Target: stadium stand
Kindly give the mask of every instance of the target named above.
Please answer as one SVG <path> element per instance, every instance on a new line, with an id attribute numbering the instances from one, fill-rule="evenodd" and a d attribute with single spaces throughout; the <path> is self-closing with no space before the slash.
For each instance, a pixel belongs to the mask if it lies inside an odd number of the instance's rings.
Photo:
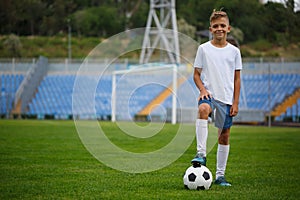
<path id="1" fill-rule="evenodd" d="M 1 97 L 1 101 L 0 114 L 3 115 L 7 114 L 7 111 L 12 109 L 15 96 L 15 94 L 21 83 L 24 78 L 24 75 L 20 74 L 1 74 L 0 77 Z"/>
<path id="2" fill-rule="evenodd" d="M 37 89 L 43 78 L 47 73 L 48 69 L 48 59 L 44 57 L 40 56 L 37 62 L 33 64 L 26 74 L 15 95 L 14 104 L 14 109 L 12 110 L 12 114 L 18 114 L 20 118 L 20 113 L 26 113 L 28 104 L 32 101 L 32 98 L 36 92 Z"/>
<path id="3" fill-rule="evenodd" d="M 240 107 L 243 109 L 249 109 L 262 110 L 267 112 L 269 110 L 268 99 L 268 95 L 269 75 L 242 75 L 242 81 L 247 101 L 247 107 Z M 277 104 L 283 101 L 287 96 L 292 95 L 294 91 L 299 85 L 300 79 L 300 75 L 294 74 L 271 74 L 270 97 L 271 97 L 270 108 L 272 108 Z M 179 89 L 178 94 L 183 97 L 185 96 L 185 92 L 186 90 L 187 84 L 183 84 Z M 188 99 L 187 97 L 187 101 L 182 102 L 184 107 L 195 104 L 194 99 Z M 164 107 L 171 107 L 171 97 L 170 96 L 164 103 Z M 188 80 L 190 85 L 194 85 L 192 75 Z M 197 89 L 194 87 L 196 93 L 198 93 Z M 242 102 L 242 100 L 239 101 Z"/>
<path id="4" fill-rule="evenodd" d="M 118 119 L 123 120 L 130 120 L 132 119 L 143 110 L 146 109 L 149 104 L 151 104 L 151 101 L 161 94 L 165 90 L 165 86 L 168 86 L 172 80 L 169 75 L 163 73 L 155 72 L 148 73 L 144 72 L 140 74 L 133 73 L 128 73 L 117 76 L 116 96 L 116 115 Z"/>
<path id="5" fill-rule="evenodd" d="M 43 118 L 43 115 L 51 115 L 57 119 L 68 119 L 72 117 L 72 102 L 73 88 L 76 76 L 74 75 L 47 75 L 39 86 L 38 91 L 32 101 L 29 105 L 29 109 L 28 113 L 32 115 L 39 115 Z M 100 118 L 104 118 L 110 114 L 111 110 L 110 106 L 111 84 L 111 76 L 103 77 L 100 81 L 99 86 L 97 89 L 95 96 L 97 116 Z M 77 114 L 80 115 L 88 115 L 92 116 L 93 111 L 85 110 L 86 101 L 85 97 L 79 100 L 81 101 L 80 108 Z M 80 88 L 81 95 L 80 96 L 84 97 L 85 93 L 89 91 L 88 83 L 94 77 L 90 76 L 82 77 L 88 84 Z"/>
<path id="6" fill-rule="evenodd" d="M 29 105 L 29 109 L 28 114 L 43 115 L 52 115 L 59 119 L 69 118 L 72 113 L 72 91 L 76 75 L 47 75 L 44 79 L 39 87 L 35 97 Z M 247 109 L 262 110 L 266 112 L 269 110 L 268 99 L 268 87 L 269 79 L 268 75 L 245 75 L 241 78 L 245 88 L 247 103 Z M 271 79 L 270 98 L 271 96 L 270 109 L 284 100 L 287 96 L 292 95 L 297 86 L 300 81 L 300 75 L 292 74 L 275 74 L 270 77 Z M 111 76 L 107 75 L 102 78 L 101 79 L 95 95 L 96 107 L 96 113 L 98 118 L 107 119 L 111 113 Z M 142 110 L 146 105 L 163 91 L 163 88 L 157 88 L 148 84 L 136 91 L 130 100 L 129 106 L 132 107 L 131 112 L 131 116 L 133 116 Z M 182 107 L 191 107 L 195 106 L 195 100 L 185 94 L 188 89 L 191 85 L 194 85 L 192 77 L 188 77 L 190 78 L 178 88 L 178 98 L 185 100 L 180 102 Z M 163 106 L 167 108 L 172 106 L 172 99 L 171 95 L 163 102 Z M 83 97 L 82 102 L 83 111 L 78 114 L 83 114 L 92 115 L 93 111 L 88 111 L 84 110 L 85 100 Z M 82 87 L 82 93 L 84 94 L 89 89 Z M 197 89 L 194 86 L 195 93 L 197 93 Z M 84 78 L 88 81 L 89 77 L 88 76 Z"/>
<path id="7" fill-rule="evenodd" d="M 23 114 L 43 119 L 48 117 L 56 119 L 68 119 L 72 118 L 74 114 L 83 119 L 96 118 L 103 120 L 109 120 L 111 115 L 112 74 L 108 73 L 102 76 L 97 86 L 95 94 L 95 109 L 86 109 L 88 101 L 83 97 L 90 91 L 89 82 L 97 81 L 97 77 L 90 74 L 82 76 L 86 83 L 80 87 L 80 107 L 75 113 L 72 109 L 72 99 L 74 83 L 76 78 L 76 73 L 69 73 L 67 70 L 62 73 L 48 73 L 44 76 L 27 107 L 27 111 Z M 271 111 L 276 120 L 284 120 L 287 116 L 293 119 L 299 118 L 300 112 L 299 88 L 300 79 L 300 75 L 299 71 L 282 72 L 278 71 L 269 74 L 263 71 L 257 72 L 251 63 L 245 66 L 253 71 L 242 74 L 242 80 L 244 95 L 246 103 L 240 105 L 240 109 L 253 110 L 259 110 L 265 113 Z M 123 107 L 130 107 L 129 113 L 132 118 L 137 114 L 145 110 L 150 103 L 169 88 L 156 85 L 147 84 L 137 89 L 132 93 L 128 94 L 122 87 L 120 95 L 130 95 L 129 101 L 124 103 L 119 103 L 119 110 Z M 25 77 L 26 73 L 21 74 L 5 72 L 0 74 L 1 98 L 0 112 L 2 117 L 7 116 L 7 113 L 13 109 L 13 105 L 15 94 Z M 196 105 L 196 100 L 187 93 L 191 87 L 197 96 L 198 92 L 193 82 L 192 76 L 188 75 L 185 82 L 180 84 L 177 95 L 182 108 L 194 108 Z M 169 97 L 161 98 L 160 102 L 163 108 L 172 108 L 172 97 L 169 92 Z M 156 81 L 154 75 L 148 79 L 154 82 L 167 82 L 163 85 L 170 85 L 170 78 L 160 77 Z M 157 115 L 161 114 L 159 110 L 153 109 L 150 114 Z M 298 71 L 298 64 L 293 63 L 294 68 Z M 131 83 L 123 83 L 125 88 Z M 75 71 L 80 66 L 77 62 Z M 140 76 L 141 79 L 146 79 L 144 76 Z M 69 64 L 70 70 L 73 66 Z M 127 120 L 130 118 L 123 118 Z"/>

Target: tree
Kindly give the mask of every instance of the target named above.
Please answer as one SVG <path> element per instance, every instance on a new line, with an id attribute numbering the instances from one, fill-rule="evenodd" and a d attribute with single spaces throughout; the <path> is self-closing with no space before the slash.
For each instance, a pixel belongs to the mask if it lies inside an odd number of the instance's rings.
<path id="1" fill-rule="evenodd" d="M 149 6 L 148 2 L 142 1 L 138 9 L 133 13 L 132 13 L 128 23 L 128 27 L 131 28 L 137 28 L 144 27 L 146 25 L 147 21 L 148 14 L 149 10 Z"/>
<path id="2" fill-rule="evenodd" d="M 189 37 L 193 38 L 195 37 L 196 29 L 195 27 L 189 24 L 182 18 L 177 21 L 178 26 L 178 30 L 179 32 L 189 36 Z"/>
<path id="3" fill-rule="evenodd" d="M 9 56 L 14 57 L 21 57 L 21 53 L 22 45 L 20 41 L 18 36 L 14 34 L 10 34 L 6 40 L 5 40 L 3 44 L 4 44 L 4 47 L 8 50 L 9 54 Z"/>
<path id="4" fill-rule="evenodd" d="M 122 19 L 118 18 L 117 15 L 117 9 L 112 7 L 108 7 L 102 6 L 104 7 L 94 7 L 75 12 L 72 16 L 73 25 L 75 30 L 79 35 L 92 36 L 98 36 L 107 37 L 122 31 L 121 25 L 122 23 Z"/>
<path id="5" fill-rule="evenodd" d="M 96 36 L 107 37 L 130 28 L 144 27 L 146 23 L 149 9 L 149 0 L 135 0 L 47 0 L 0 0 L 0 35 L 14 33 L 17 35 L 54 35 L 67 32 L 67 19 L 71 18 L 72 26 L 72 31 L 83 36 Z M 300 11 L 295 12 L 295 0 L 285 0 L 285 4 L 270 2 L 263 4 L 256 0 L 232 0 L 228 1 L 224 0 L 176 0 L 177 19 L 184 19 L 186 23 L 196 28 L 196 31 L 207 30 L 209 26 L 209 19 L 211 12 L 215 9 L 219 10 L 221 8 L 228 13 L 231 21 L 231 26 L 241 30 L 244 35 L 244 43 L 252 42 L 261 39 L 267 40 L 279 44 L 299 41 L 300 37 Z"/>
<path id="6" fill-rule="evenodd" d="M 244 38 L 244 34 L 241 29 L 231 26 L 230 35 L 231 35 L 236 39 L 237 39 L 239 43 L 243 42 Z"/>

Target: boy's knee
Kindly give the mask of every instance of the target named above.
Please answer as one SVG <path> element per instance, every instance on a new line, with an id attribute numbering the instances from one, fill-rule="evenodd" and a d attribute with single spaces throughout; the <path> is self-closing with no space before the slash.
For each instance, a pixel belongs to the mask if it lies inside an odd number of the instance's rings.
<path id="1" fill-rule="evenodd" d="M 211 113 L 211 109 L 209 105 L 205 103 L 204 103 L 200 105 L 199 104 L 198 111 L 198 118 L 203 119 L 208 119 L 209 114 Z"/>

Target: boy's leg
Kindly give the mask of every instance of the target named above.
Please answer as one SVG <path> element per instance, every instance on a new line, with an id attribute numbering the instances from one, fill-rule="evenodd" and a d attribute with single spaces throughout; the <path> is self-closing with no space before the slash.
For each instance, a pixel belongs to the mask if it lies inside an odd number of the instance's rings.
<path id="1" fill-rule="evenodd" d="M 231 184 L 226 181 L 225 176 L 226 167 L 230 149 L 229 140 L 230 132 L 230 128 L 232 125 L 232 117 L 229 116 L 230 108 L 230 106 L 226 106 L 228 107 L 224 110 L 226 111 L 225 117 L 224 114 L 222 114 L 225 118 L 223 123 L 223 127 L 219 127 L 218 147 L 217 152 L 217 162 L 216 179 L 215 183 L 224 186 L 231 186 Z"/>
<path id="2" fill-rule="evenodd" d="M 208 134 L 208 117 L 211 112 L 210 100 L 205 100 L 200 100 L 199 103 L 198 118 L 196 121 L 196 135 L 197 149 L 197 153 L 194 159 L 191 161 L 193 165 L 206 165 L 206 146 Z"/>
<path id="3" fill-rule="evenodd" d="M 208 134 L 208 120 L 204 119 L 197 119 L 196 122 L 196 135 L 197 147 L 197 151 L 198 153 L 204 155 L 202 156 L 206 156 L 206 146 Z"/>
<path id="4" fill-rule="evenodd" d="M 229 141 L 229 137 L 230 129 L 223 129 L 222 131 L 218 131 L 220 132 L 218 141 L 217 158 L 217 166 L 216 175 L 216 179 L 219 179 L 217 178 L 225 175 L 225 173 L 226 168 L 229 152 L 230 148 Z"/>
<path id="5" fill-rule="evenodd" d="M 206 148 L 208 133 L 208 120 L 206 119 L 197 119 L 196 122 L 196 135 L 197 149 L 197 153 L 195 157 L 192 161 L 192 164 L 197 165 L 197 164 L 206 165 Z"/>
<path id="6" fill-rule="evenodd" d="M 217 157 L 217 166 L 216 175 L 216 179 L 214 183 L 218 185 L 225 186 L 231 186 L 231 184 L 230 183 L 226 181 L 225 177 L 225 173 L 227 162 L 228 157 L 229 153 L 229 149 L 230 147 L 228 143 L 228 145 L 218 144 Z"/>

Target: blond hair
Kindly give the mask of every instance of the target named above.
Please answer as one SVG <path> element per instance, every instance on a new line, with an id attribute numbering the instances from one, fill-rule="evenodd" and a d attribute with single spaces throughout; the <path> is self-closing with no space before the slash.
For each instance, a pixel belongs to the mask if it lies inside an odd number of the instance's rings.
<path id="1" fill-rule="evenodd" d="M 215 10 L 217 9 L 214 9 L 210 17 L 210 22 L 211 22 L 216 19 L 223 17 L 225 17 L 228 21 L 229 23 L 229 18 L 226 12 L 222 11 L 223 8 L 222 8 L 218 11 Z"/>

